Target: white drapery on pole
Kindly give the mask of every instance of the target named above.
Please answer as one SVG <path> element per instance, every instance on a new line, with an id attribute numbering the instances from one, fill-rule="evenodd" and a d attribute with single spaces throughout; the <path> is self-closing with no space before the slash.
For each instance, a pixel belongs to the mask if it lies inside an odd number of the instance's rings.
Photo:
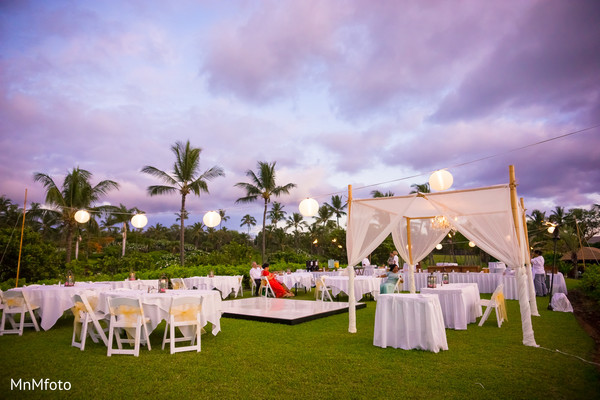
<path id="1" fill-rule="evenodd" d="M 348 265 L 356 265 L 369 254 L 391 233 L 397 250 L 405 260 L 410 260 L 409 253 L 410 248 L 412 259 L 409 272 L 409 279 L 414 282 L 414 265 L 429 254 L 448 232 L 448 229 L 436 230 L 431 223 L 432 216 L 444 216 L 449 222 L 451 227 L 459 231 L 468 239 L 474 242 L 484 251 L 506 264 L 517 272 L 519 288 L 519 297 L 523 327 L 524 345 L 536 346 L 531 325 L 531 316 L 530 301 L 524 261 L 520 224 L 513 218 L 511 204 L 511 194 L 509 185 L 499 185 L 492 187 L 468 190 L 371 199 L 352 200 L 352 212 L 348 217 L 347 244 Z"/>

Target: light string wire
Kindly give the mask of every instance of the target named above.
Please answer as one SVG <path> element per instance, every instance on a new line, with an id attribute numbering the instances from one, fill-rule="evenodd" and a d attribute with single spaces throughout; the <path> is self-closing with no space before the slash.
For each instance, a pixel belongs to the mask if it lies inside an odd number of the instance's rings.
<path id="1" fill-rule="evenodd" d="M 444 170 L 461 167 L 493 158 L 512 153 L 543 144 L 585 132 L 600 127 L 600 123 L 592 126 L 536 142 L 532 143 L 502 152 L 486 156 L 476 159 L 452 165 L 444 168 L 440 168 L 430 171 L 391 180 L 362 186 L 353 188 L 356 191 L 372 187 L 379 186 L 402 181 L 428 175 L 438 170 Z M 320 198 L 329 197 L 335 195 L 346 194 L 347 190 L 340 190 L 340 191 L 312 196 L 312 198 Z M 100 213 L 105 212 L 109 214 L 120 215 L 134 215 L 136 214 L 108 211 L 86 210 L 85 211 L 92 213 Z M 241 210 L 253 208 L 253 207 L 243 205 L 224 208 L 220 208 L 223 210 Z M 65 206 L 60 208 L 75 210 L 78 208 L 69 207 Z M 214 210 L 200 210 L 199 212 L 203 214 L 209 211 L 216 211 Z"/>

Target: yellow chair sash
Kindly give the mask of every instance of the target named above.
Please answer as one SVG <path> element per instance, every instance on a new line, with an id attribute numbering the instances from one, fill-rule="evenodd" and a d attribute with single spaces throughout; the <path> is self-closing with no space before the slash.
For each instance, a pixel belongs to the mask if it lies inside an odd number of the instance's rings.
<path id="1" fill-rule="evenodd" d="M 496 303 L 498 307 L 498 310 L 503 320 L 508 321 L 505 300 L 503 293 L 498 293 L 496 300 Z"/>
<path id="2" fill-rule="evenodd" d="M 174 282 L 172 283 L 173 287 L 174 290 L 178 290 L 182 289 L 182 286 L 180 282 Z"/>
<path id="3" fill-rule="evenodd" d="M 111 314 L 119 316 L 129 324 L 135 324 L 139 315 L 140 317 L 142 313 L 140 308 L 132 306 L 124 305 L 120 305 L 115 308 L 111 308 Z"/>
<path id="4" fill-rule="evenodd" d="M 81 322 L 81 313 L 86 313 L 87 311 L 85 306 L 83 302 L 75 302 L 74 307 L 71 308 L 72 313 L 73 312 L 76 324 Z"/>
<path id="5" fill-rule="evenodd" d="M 197 314 L 201 312 L 202 307 L 198 304 L 183 304 L 178 306 L 172 307 L 170 312 L 176 322 L 188 321 L 192 321 L 196 320 Z"/>
<path id="6" fill-rule="evenodd" d="M 22 307 L 24 304 L 24 299 L 22 298 L 6 298 L 5 301 L 6 305 L 10 308 L 17 307 Z"/>

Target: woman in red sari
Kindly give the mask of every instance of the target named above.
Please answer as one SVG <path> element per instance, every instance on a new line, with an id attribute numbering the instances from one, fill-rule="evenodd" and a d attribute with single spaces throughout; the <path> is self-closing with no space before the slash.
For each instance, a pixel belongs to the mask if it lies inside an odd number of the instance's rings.
<path id="1" fill-rule="evenodd" d="M 277 298 L 286 297 L 292 297 L 295 295 L 290 291 L 285 289 L 281 283 L 277 281 L 274 274 L 269 271 L 269 264 L 265 263 L 262 267 L 263 267 L 262 276 L 266 276 Z"/>

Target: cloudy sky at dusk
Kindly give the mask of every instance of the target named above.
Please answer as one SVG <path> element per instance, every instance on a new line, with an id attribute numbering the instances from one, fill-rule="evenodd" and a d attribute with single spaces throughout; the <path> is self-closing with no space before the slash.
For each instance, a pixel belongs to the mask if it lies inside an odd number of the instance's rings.
<path id="1" fill-rule="evenodd" d="M 261 223 L 261 204 L 235 205 L 235 200 L 245 194 L 233 184 L 246 180 L 245 170 L 256 169 L 257 161 L 277 161 L 278 184 L 297 183 L 290 195 L 280 199 L 289 216 L 306 195 L 328 203 L 332 193 L 344 195 L 348 184 L 353 184 L 355 197 L 367 198 L 374 189 L 408 195 L 412 183 L 425 183 L 431 171 L 447 167 L 454 176 L 453 190 L 508 183 L 508 164 L 515 165 L 520 194 L 528 209 L 550 210 L 556 206 L 587 208 L 600 201 L 600 126 L 600 108 L 600 2 L 594 0 L 552 1 L 539 0 L 466 1 L 176 1 L 120 0 L 99 2 L 3 0 L 0 7 L 0 193 L 22 206 L 26 187 L 29 202 L 44 203 L 44 188 L 31 177 L 36 172 L 47 173 L 61 184 L 67 171 L 77 166 L 93 173 L 92 184 L 110 178 L 122 186 L 103 199 L 113 204 L 144 209 L 152 224 L 172 225 L 180 204 L 179 196 L 148 197 L 146 187 L 160 182 L 139 172 L 147 164 L 170 172 L 174 159 L 169 146 L 185 140 L 202 149 L 201 170 L 219 164 L 227 175 L 209 183 L 210 194 L 188 198 L 189 224 L 199 221 L 206 210 L 226 209 L 229 229 L 239 229 L 241 215 L 251 214 Z M 525 146 L 577 131 L 583 131 L 531 147 Z"/>

